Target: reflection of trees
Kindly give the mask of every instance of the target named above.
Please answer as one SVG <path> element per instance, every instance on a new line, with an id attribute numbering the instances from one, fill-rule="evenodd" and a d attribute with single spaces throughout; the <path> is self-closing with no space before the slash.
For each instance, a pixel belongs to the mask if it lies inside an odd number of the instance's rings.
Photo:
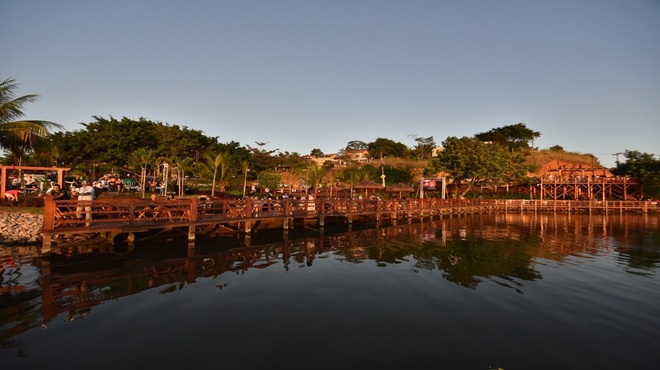
<path id="1" fill-rule="evenodd" d="M 531 281 L 542 278 L 540 274 L 532 268 L 533 256 L 526 251 L 525 242 L 513 241 L 488 240 L 479 238 L 469 238 L 465 240 L 456 240 L 448 242 L 446 246 L 434 249 L 430 254 L 440 270 L 444 271 L 443 276 L 449 281 L 464 287 L 475 288 L 481 281 L 480 277 L 490 279 L 505 287 L 513 288 L 520 293 L 520 284 L 516 283 L 516 279 Z"/>
<path id="2" fill-rule="evenodd" d="M 490 240 L 482 237 L 470 236 L 466 238 L 460 237 L 448 240 L 444 243 L 439 243 L 435 241 L 425 241 L 418 225 L 412 225 L 413 230 L 408 230 L 408 234 L 399 237 L 393 240 L 388 238 L 379 248 L 372 248 L 378 250 L 378 255 L 375 259 L 380 263 L 397 264 L 407 260 L 413 260 L 415 268 L 427 270 L 441 270 L 445 279 L 464 287 L 475 288 L 481 282 L 483 278 L 492 279 L 502 286 L 519 289 L 516 279 L 527 280 L 535 280 L 541 278 L 540 274 L 531 267 L 534 257 L 530 252 L 529 246 L 539 242 L 533 238 L 529 241 L 521 240 Z"/>
<path id="3" fill-rule="evenodd" d="M 652 276 L 660 263 L 660 227 L 655 230 L 641 230 L 638 228 L 632 228 L 627 225 L 613 227 L 612 234 L 625 236 L 625 243 L 616 248 L 617 255 L 616 258 L 622 265 L 627 266 L 626 272 L 637 275 L 646 276 Z"/>
<path id="4" fill-rule="evenodd" d="M 7 348 L 14 347 L 14 343 L 8 342 L 9 338 L 40 325 L 41 318 L 37 311 L 39 303 L 40 291 L 36 290 L 28 290 L 22 292 L 6 294 L 0 294 L 0 348 Z"/>
<path id="5" fill-rule="evenodd" d="M 615 253 L 614 257 L 630 274 L 653 275 L 660 261 L 658 218 L 628 216 L 624 218 L 566 215 L 497 214 L 447 217 L 428 223 L 415 223 L 349 232 L 338 232 L 321 237 L 303 238 L 250 247 L 236 247 L 220 251 L 199 246 L 197 255 L 189 256 L 187 245 L 170 245 L 166 248 L 136 247 L 132 253 L 101 260 L 99 255 L 81 256 L 76 259 L 53 260 L 49 269 L 44 269 L 30 282 L 1 281 L 0 307 L 0 340 L 4 341 L 19 333 L 45 323 L 65 312 L 72 319 L 82 319 L 95 306 L 107 300 L 136 294 L 149 289 L 156 289 L 162 294 L 176 294 L 200 278 L 217 278 L 226 274 L 247 274 L 256 269 L 277 268 L 288 270 L 290 265 L 300 268 L 315 268 L 315 259 L 331 257 L 341 262 L 352 263 L 372 263 L 384 269 L 411 265 L 413 270 L 439 271 L 441 276 L 448 281 L 463 287 L 474 289 L 483 281 L 487 280 L 506 288 L 522 292 L 522 282 L 540 279 L 541 275 L 534 267 L 537 260 L 561 260 L 566 256 L 589 256 Z M 38 265 L 39 260 L 35 257 L 20 263 Z M 218 289 L 228 285 L 220 283 Z"/>

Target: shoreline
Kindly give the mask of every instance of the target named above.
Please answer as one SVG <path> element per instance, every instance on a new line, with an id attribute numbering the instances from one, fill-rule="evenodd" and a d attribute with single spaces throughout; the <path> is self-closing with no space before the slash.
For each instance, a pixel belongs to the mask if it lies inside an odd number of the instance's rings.
<path id="1" fill-rule="evenodd" d="M 0 211 L 0 246 L 9 246 L 28 245 L 40 243 L 43 238 L 41 233 L 43 225 L 44 216 L 40 214 L 21 212 L 10 212 Z"/>

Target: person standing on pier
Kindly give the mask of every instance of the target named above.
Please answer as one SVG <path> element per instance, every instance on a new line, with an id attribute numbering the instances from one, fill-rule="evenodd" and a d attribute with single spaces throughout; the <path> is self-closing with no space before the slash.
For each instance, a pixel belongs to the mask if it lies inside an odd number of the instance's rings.
<path id="1" fill-rule="evenodd" d="M 86 201 L 90 201 L 94 199 L 94 188 L 89 185 L 88 181 L 84 180 L 82 182 L 82 186 L 76 190 L 78 200 Z M 86 215 L 86 220 L 92 220 L 92 213 L 91 204 L 76 207 L 76 219 L 81 220 L 82 216 L 83 208 Z M 90 226 L 90 222 L 86 222 L 86 226 Z"/>
<path id="2" fill-rule="evenodd" d="M 65 199 L 65 197 L 66 193 L 61 189 L 60 184 L 56 183 L 53 183 L 51 188 L 50 188 L 46 191 L 46 195 L 49 196 L 53 197 L 53 199 Z"/>

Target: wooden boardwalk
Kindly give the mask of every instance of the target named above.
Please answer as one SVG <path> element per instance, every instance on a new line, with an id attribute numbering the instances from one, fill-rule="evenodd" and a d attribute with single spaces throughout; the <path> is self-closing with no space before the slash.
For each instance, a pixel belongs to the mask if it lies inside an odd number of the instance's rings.
<path id="1" fill-rule="evenodd" d="M 97 234 L 110 241 L 120 234 L 127 234 L 130 241 L 138 233 L 152 230 L 187 229 L 188 241 L 194 241 L 197 234 L 206 234 L 223 227 L 250 234 L 254 225 L 267 220 L 280 223 L 283 229 L 291 229 L 296 220 L 311 220 L 323 228 L 327 218 L 341 218 L 350 224 L 355 218 L 368 217 L 378 223 L 385 221 L 393 223 L 403 219 L 410 221 L 444 214 L 500 211 L 539 212 L 588 212 L 619 213 L 636 212 L 640 213 L 655 212 L 660 209 L 656 202 L 640 201 L 583 201 L 561 200 L 486 200 L 420 199 L 360 200 L 356 199 L 276 200 L 223 200 L 201 201 L 196 198 L 155 201 L 148 199 L 101 199 L 90 201 L 68 200 L 63 201 L 46 198 L 44 216 L 42 251 L 47 255 L 58 242 L 55 237 L 60 235 Z"/>

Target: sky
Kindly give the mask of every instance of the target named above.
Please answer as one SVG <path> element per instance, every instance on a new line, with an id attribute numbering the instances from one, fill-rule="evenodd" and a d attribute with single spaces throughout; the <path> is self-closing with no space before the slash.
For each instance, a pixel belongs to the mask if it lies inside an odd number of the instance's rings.
<path id="1" fill-rule="evenodd" d="M 604 166 L 613 167 L 618 153 L 633 150 L 660 155 L 660 0 L 464 0 L 460 1 L 426 0 L 207 0 L 131 0 L 96 1 L 82 0 L 0 0 L 0 79 L 14 78 L 19 85 L 17 95 L 40 94 L 39 102 L 24 105 L 25 118 L 57 122 L 70 131 L 83 129 L 80 123 L 95 122 L 94 116 L 151 120 L 196 129 L 223 142 L 234 141 L 255 147 L 257 142 L 266 142 L 262 149 L 309 154 L 314 147 L 333 154 L 354 140 L 370 142 L 383 137 L 414 147 L 416 138 L 433 137 L 439 145 L 449 136 L 463 137 L 522 122 L 542 135 L 532 144 L 542 150 L 557 145 L 568 151 L 594 154 Z"/>

